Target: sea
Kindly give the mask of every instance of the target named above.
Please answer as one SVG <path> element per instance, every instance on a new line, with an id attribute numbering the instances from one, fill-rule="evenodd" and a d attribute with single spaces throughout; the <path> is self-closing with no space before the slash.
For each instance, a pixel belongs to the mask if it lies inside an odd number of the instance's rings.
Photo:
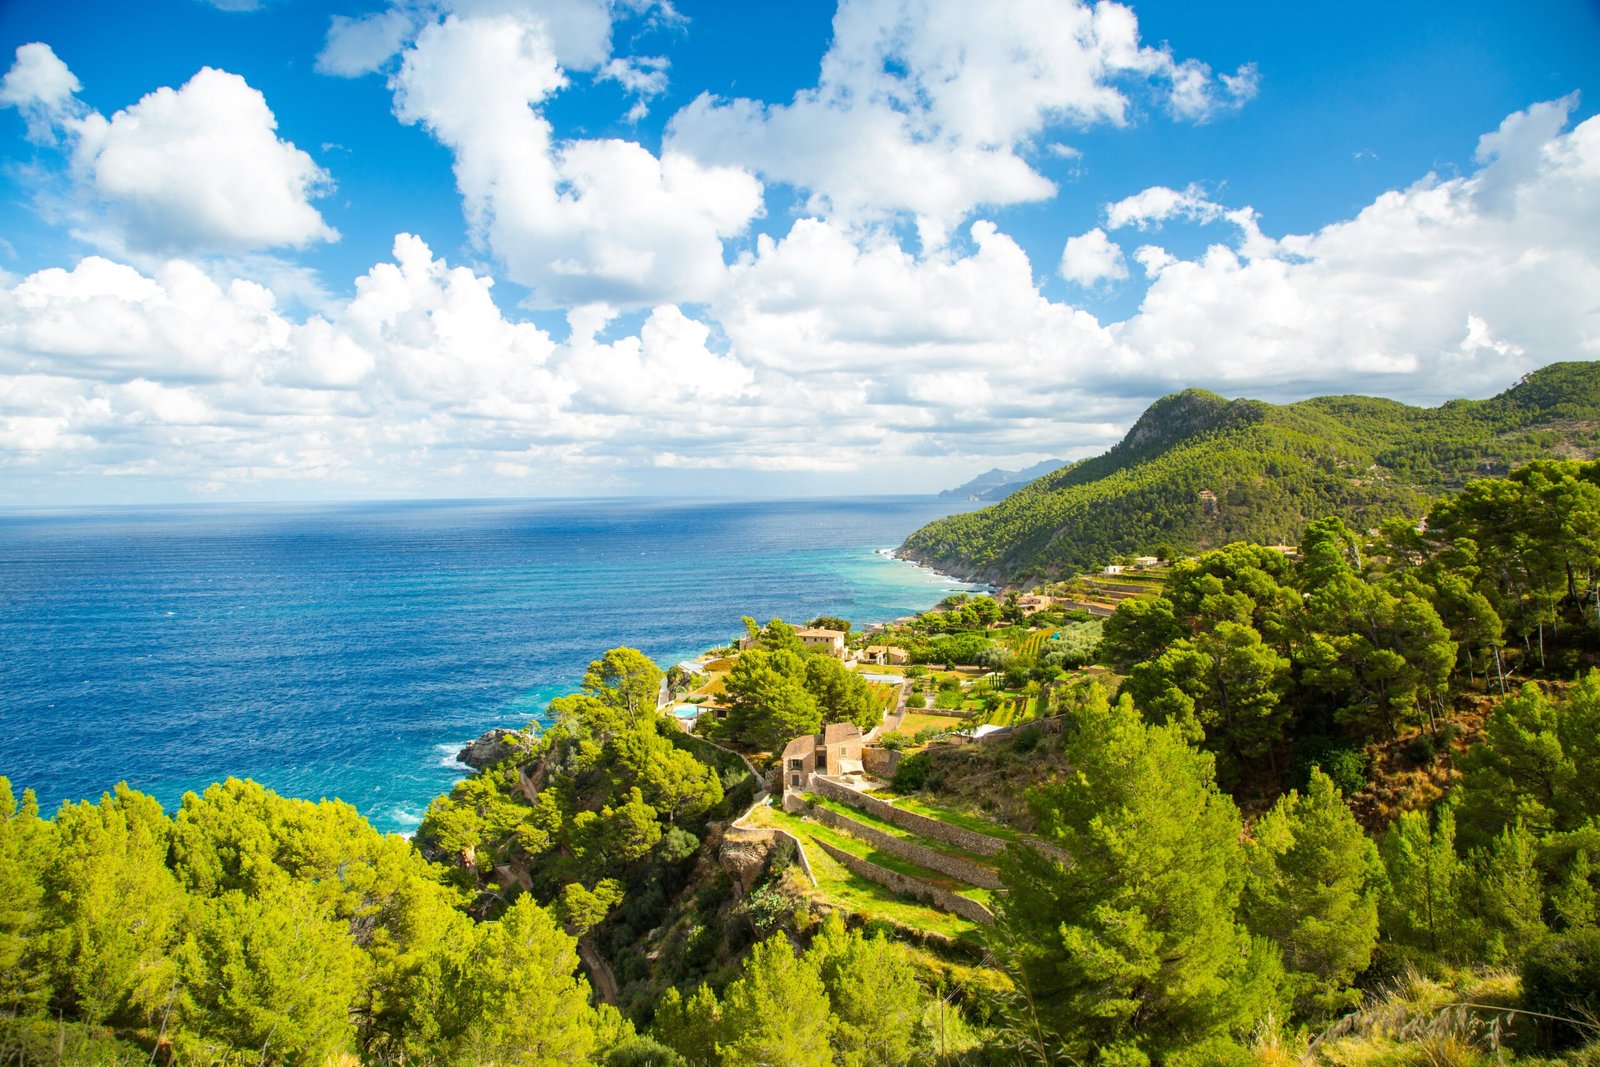
<path id="1" fill-rule="evenodd" d="M 184 793 L 230 776 L 252 778 L 287 796 L 345 799 L 384 832 L 411 832 L 432 800 L 468 772 L 454 757 L 463 744 L 490 728 L 541 722 L 550 699 L 577 690 L 586 663 L 619 644 L 641 649 L 664 668 L 742 634 L 741 616 L 797 622 L 828 613 L 862 626 L 924 610 L 964 584 L 889 554 L 906 535 L 929 519 L 973 506 L 950 498 L 905 497 L 753 502 L 590 499 L 0 510 L 0 775 L 36 792 L 45 811 L 127 782 L 174 811 Z"/>

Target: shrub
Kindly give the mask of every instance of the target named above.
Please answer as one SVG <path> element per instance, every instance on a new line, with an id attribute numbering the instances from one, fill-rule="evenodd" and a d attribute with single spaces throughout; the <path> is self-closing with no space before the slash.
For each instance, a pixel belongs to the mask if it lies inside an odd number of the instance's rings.
<path id="1" fill-rule="evenodd" d="M 658 856 L 666 865 L 672 865 L 680 862 L 695 854 L 700 843 L 696 836 L 676 826 L 670 826 L 663 834 L 658 844 Z"/>
<path id="2" fill-rule="evenodd" d="M 925 696 L 921 693 L 914 693 L 906 699 L 906 705 L 908 709 L 924 709 L 927 702 Z"/>
<path id="3" fill-rule="evenodd" d="M 784 836 L 777 836 L 769 854 L 768 869 L 772 878 L 777 879 L 793 864 L 795 856 L 795 845 L 791 838 Z"/>
<path id="4" fill-rule="evenodd" d="M 1405 751 L 1408 759 L 1417 764 L 1426 766 L 1433 763 L 1437 755 L 1433 738 L 1425 731 L 1421 731 L 1406 742 Z"/>
<path id="5" fill-rule="evenodd" d="M 921 790 L 927 781 L 931 770 L 931 759 L 924 753 L 918 753 L 902 759 L 895 772 L 892 783 L 894 790 L 901 793 L 912 793 Z"/>
<path id="6" fill-rule="evenodd" d="M 1596 1036 L 1596 1026 L 1600 1021 L 1600 929 L 1589 927 L 1544 939 L 1528 952 L 1522 963 L 1523 1004 L 1526 1009 L 1581 1022 L 1585 1025 L 1547 1020 L 1541 1029 L 1551 1047 L 1560 1048 L 1575 1045 L 1587 1037 Z"/>
<path id="7" fill-rule="evenodd" d="M 757 887 L 744 899 L 745 909 L 752 923 L 764 936 L 783 926 L 793 918 L 794 902 L 771 882 Z"/>
<path id="8" fill-rule="evenodd" d="M 1330 751 L 1327 755 L 1323 770 L 1344 795 L 1348 796 L 1364 787 L 1367 783 L 1368 756 L 1360 750 L 1352 747 L 1342 747 Z"/>
<path id="9" fill-rule="evenodd" d="M 1037 748 L 1041 739 L 1041 731 L 1037 728 L 1019 730 L 1014 734 L 1010 742 L 1010 749 L 1017 754 L 1029 754 Z"/>
<path id="10" fill-rule="evenodd" d="M 604 1061 L 605 1067 L 684 1067 L 687 1061 L 675 1051 L 646 1036 L 636 1036 L 626 1040 L 608 1053 Z"/>
<path id="11" fill-rule="evenodd" d="M 1368 758 L 1365 752 L 1354 746 L 1325 737 L 1305 737 L 1299 743 L 1297 760 L 1301 789 L 1307 785 L 1313 768 L 1320 768 L 1347 797 L 1367 785 Z"/>

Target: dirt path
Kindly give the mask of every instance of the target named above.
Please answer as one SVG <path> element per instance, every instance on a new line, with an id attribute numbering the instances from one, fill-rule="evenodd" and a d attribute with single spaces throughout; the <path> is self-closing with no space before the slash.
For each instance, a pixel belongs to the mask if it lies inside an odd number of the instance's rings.
<path id="1" fill-rule="evenodd" d="M 577 940 L 577 952 L 588 974 L 597 995 L 602 1002 L 615 1006 L 618 1002 L 618 987 L 612 970 L 586 936 Z"/>

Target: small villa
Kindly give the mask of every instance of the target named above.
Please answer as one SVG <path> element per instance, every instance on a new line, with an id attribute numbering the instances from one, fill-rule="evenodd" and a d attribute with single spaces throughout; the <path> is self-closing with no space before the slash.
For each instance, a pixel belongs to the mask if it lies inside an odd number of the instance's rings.
<path id="1" fill-rule="evenodd" d="M 838 658 L 844 658 L 846 634 L 842 631 L 818 628 L 803 628 L 796 631 L 796 635 L 803 644 L 809 648 L 818 648 Z"/>
<path id="2" fill-rule="evenodd" d="M 1029 594 L 1018 597 L 1016 603 L 1024 616 L 1030 616 L 1051 606 L 1053 602 L 1053 598 L 1049 596 L 1036 594 Z"/>
<path id="3" fill-rule="evenodd" d="M 859 661 L 863 663 L 882 666 L 887 665 L 907 665 L 910 661 L 910 654 L 904 649 L 896 646 L 870 645 L 859 652 Z"/>
<path id="4" fill-rule="evenodd" d="M 821 734 L 799 736 L 786 745 L 781 758 L 784 793 L 804 792 L 810 789 L 813 775 L 834 776 L 863 773 L 862 754 L 863 737 L 859 728 L 854 722 L 827 724 Z"/>

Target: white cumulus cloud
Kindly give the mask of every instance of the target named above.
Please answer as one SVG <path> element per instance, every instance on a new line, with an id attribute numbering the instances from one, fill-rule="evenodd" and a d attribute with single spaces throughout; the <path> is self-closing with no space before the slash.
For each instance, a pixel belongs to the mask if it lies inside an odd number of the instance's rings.
<path id="1" fill-rule="evenodd" d="M 77 140 L 73 163 L 89 188 L 106 204 L 109 215 L 131 247 L 155 250 L 239 251 L 277 247 L 297 247 L 338 238 L 309 200 L 330 188 L 331 179 L 306 152 L 276 136 L 277 121 L 261 93 L 235 74 L 205 67 L 180 89 L 161 88 L 107 119 L 95 113 L 74 124 Z"/>
<path id="2" fill-rule="evenodd" d="M 53 127 L 80 107 L 74 96 L 82 88 L 78 80 L 48 44 L 33 42 L 16 47 L 14 64 L 0 82 L 0 106 L 17 108 L 28 122 L 30 140 L 47 141 L 53 138 Z"/>
<path id="3" fill-rule="evenodd" d="M 466 18 L 504 16 L 538 23 L 560 67 L 593 72 L 606 64 L 611 54 L 614 5 L 610 0 L 395 0 L 387 8 L 358 17 L 333 15 L 322 51 L 317 58 L 318 71 L 348 78 L 376 72 L 401 53 L 422 29 L 454 14 Z M 656 4 L 643 0 L 623 5 L 648 14 L 657 7 L 668 22 L 677 18 L 669 3 Z"/>
<path id="4" fill-rule="evenodd" d="M 1122 247 L 1110 241 L 1103 229 L 1096 228 L 1067 240 L 1059 266 L 1059 273 L 1065 279 L 1085 287 L 1092 286 L 1101 281 L 1125 279 L 1129 276 Z"/>
<path id="5" fill-rule="evenodd" d="M 999 5 L 974 5 L 958 0 L 841 0 L 817 86 L 784 103 L 702 96 L 672 120 L 671 142 L 703 159 L 731 165 L 752 165 L 769 181 L 788 183 L 808 192 L 810 212 L 866 222 L 901 213 L 915 217 L 927 247 L 940 245 L 952 227 L 980 205 L 1006 205 L 1047 199 L 1057 187 L 1029 162 L 1037 138 L 1053 126 L 1127 122 L 1131 104 L 1125 84 L 1140 80 L 1167 84 L 1173 113 L 1189 118 L 1212 115 L 1221 99 L 1240 102 L 1253 92 L 1254 77 L 1248 70 L 1227 81 L 1213 78 L 1208 67 L 1140 44 L 1137 21 L 1130 8 L 1108 1 L 1092 5 L 1075 0 L 1021 0 Z"/>
<path id="6" fill-rule="evenodd" d="M 1313 391 L 1321 385 L 1351 391 L 1434 398 L 1475 393 L 1507 385 L 1530 368 L 1559 359 L 1600 357 L 1600 202 L 1600 120 L 1590 119 L 1567 134 L 1560 131 L 1574 101 L 1569 98 L 1514 113 L 1480 149 L 1481 170 L 1449 181 L 1429 175 L 1408 188 L 1385 193 L 1355 217 L 1308 234 L 1266 239 L 1248 208 L 1225 213 L 1241 227 L 1238 247 L 1216 244 L 1195 260 L 1173 260 L 1165 253 L 1137 256 L 1157 273 L 1137 315 L 1116 327 L 1119 341 L 1135 349 L 1168 381 L 1205 379 L 1246 389 Z"/>
<path id="7" fill-rule="evenodd" d="M 177 90 L 163 86 L 108 118 L 78 101 L 79 81 L 47 45 L 34 43 L 18 48 L 16 62 L 0 84 L 0 104 L 18 107 L 27 117 L 35 140 L 63 138 L 70 148 L 71 179 L 86 204 L 76 217 L 80 235 L 115 253 L 240 253 L 279 248 L 298 248 L 339 237 L 309 201 L 331 189 L 331 178 L 306 152 L 277 136 L 277 120 L 262 94 L 237 75 L 206 67 Z"/>
<path id="8" fill-rule="evenodd" d="M 1415 401 L 1489 395 L 1543 362 L 1600 357 L 1600 118 L 1568 130 L 1569 100 L 1518 111 L 1485 138 L 1475 169 L 1386 192 L 1354 216 L 1303 234 L 1267 233 L 1271 220 L 1195 188 L 1143 190 L 1106 216 L 1131 229 L 1173 219 L 1226 223 L 1206 250 L 1183 257 L 1150 243 L 1125 256 L 1102 228 L 1075 237 L 1058 270 L 1087 285 L 1139 264 L 1150 278 L 1139 310 L 1117 323 L 1047 296 L 1023 246 L 990 220 L 968 223 L 965 240 L 913 253 L 887 229 L 863 230 L 835 217 L 798 218 L 782 236 L 763 236 L 725 267 L 716 254 L 707 303 L 691 310 L 670 299 L 625 306 L 597 296 L 569 307 L 567 341 L 496 306 L 489 276 L 445 262 L 416 237 L 397 237 L 392 258 L 358 277 L 353 295 L 309 316 L 291 315 L 260 280 L 220 280 L 183 258 L 145 267 L 93 256 L 0 286 L 0 463 L 5 494 L 92 477 L 214 486 L 247 495 L 272 480 L 332 486 L 336 494 L 637 489 L 616 471 L 674 472 L 692 486 L 695 471 L 861 472 L 863 486 L 926 487 L 926 471 L 966 456 L 973 467 L 1095 452 L 1115 440 L 1151 398 L 1188 384 L 1280 400 L 1324 392 L 1368 392 Z M 455 105 L 484 87 L 419 77 L 410 105 L 483 151 L 458 156 L 482 187 L 485 212 L 518 203 L 490 180 L 521 163 L 570 204 L 535 222 L 578 263 L 602 262 L 597 247 L 557 226 L 587 198 L 668 181 L 674 155 L 580 157 L 614 142 L 505 141 L 497 157 L 484 131 L 502 128 L 499 112 Z M 564 76 L 536 36 L 489 37 L 528 123 L 544 121 L 530 105 Z M 571 176 L 632 163 L 615 190 L 578 195 Z M 638 236 L 628 234 L 617 255 L 638 251 Z"/>
<path id="9" fill-rule="evenodd" d="M 510 278 L 531 288 L 535 305 L 557 308 L 596 302 L 629 307 L 706 299 L 721 283 L 724 270 L 723 239 L 742 233 L 762 207 L 760 182 L 737 167 L 707 166 L 670 149 L 658 157 L 635 142 L 614 139 L 557 141 L 539 106 L 567 80 L 542 21 L 507 15 L 471 18 L 452 15 L 426 28 L 407 52 L 394 80 L 396 112 L 403 121 L 423 124 L 455 153 L 455 173 L 471 225 L 505 264 Z"/>
<path id="10" fill-rule="evenodd" d="M 1163 186 L 1154 186 L 1109 205 L 1106 209 L 1107 226 L 1111 229 L 1119 229 L 1132 225 L 1144 231 L 1175 217 L 1197 222 L 1211 222 L 1225 214 L 1222 206 L 1211 201 L 1198 186 L 1191 184 L 1182 191 Z"/>

